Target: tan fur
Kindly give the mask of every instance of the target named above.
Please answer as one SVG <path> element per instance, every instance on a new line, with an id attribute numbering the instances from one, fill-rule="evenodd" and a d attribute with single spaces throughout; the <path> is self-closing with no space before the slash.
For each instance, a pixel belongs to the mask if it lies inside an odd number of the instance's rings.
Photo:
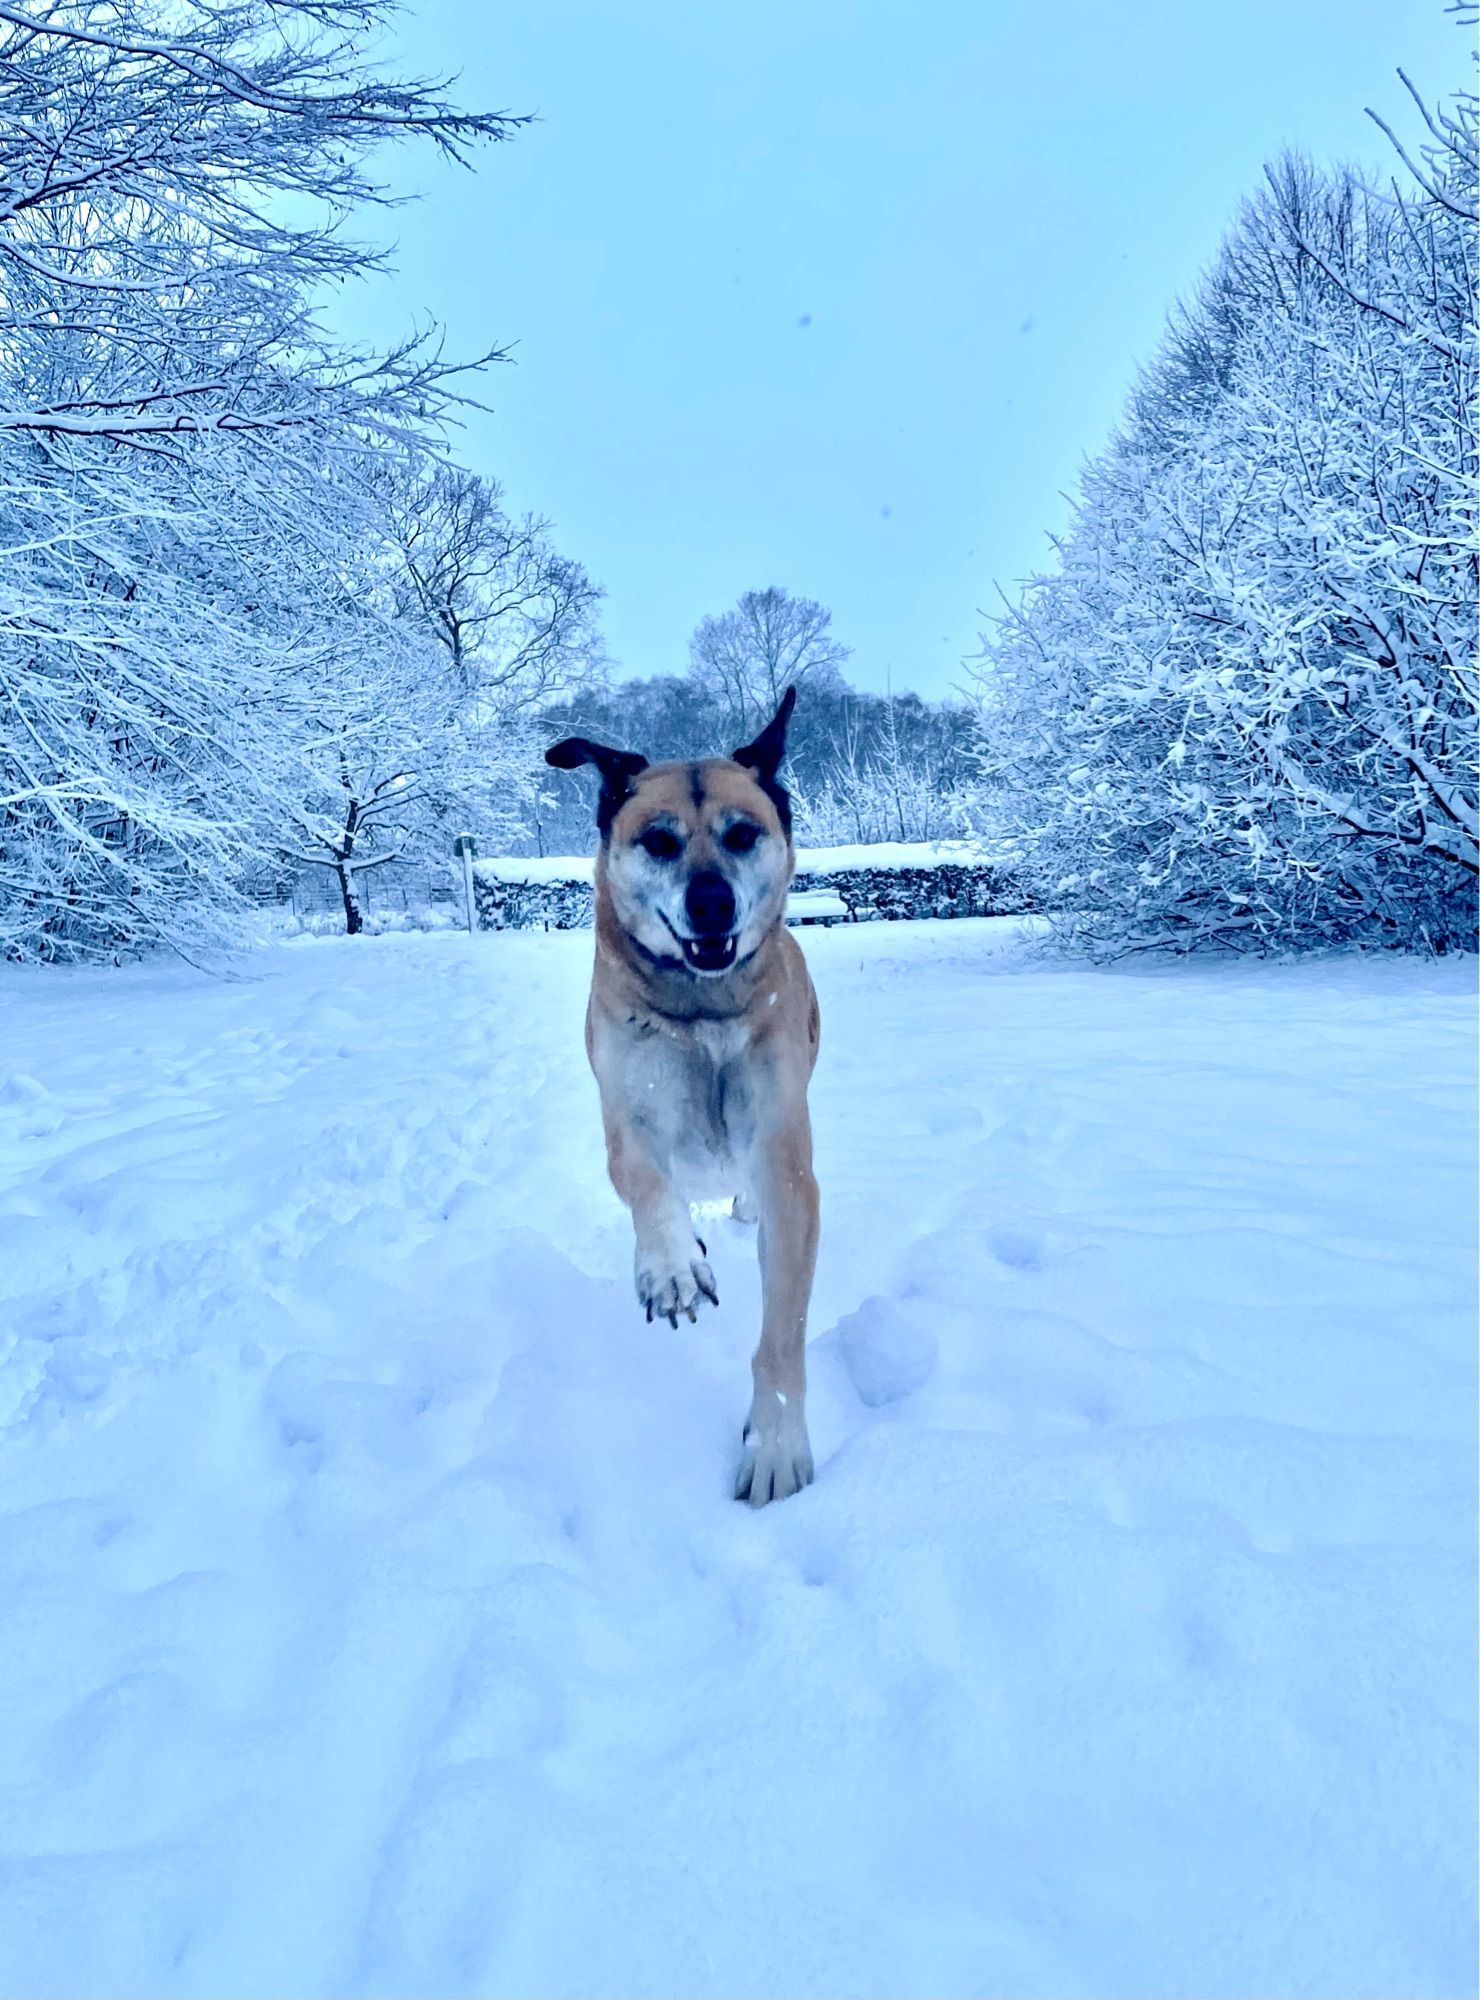
<path id="1" fill-rule="evenodd" d="M 751 1197 L 759 1213 L 764 1313 L 735 1492 L 755 1505 L 787 1496 L 811 1480 L 812 1461 L 804 1417 L 806 1319 L 818 1241 L 818 1190 L 813 1174 L 807 1089 L 819 1046 L 819 1010 L 802 951 L 782 920 L 795 855 L 774 805 L 751 772 L 727 758 L 658 766 L 642 771 L 614 819 L 596 865 L 596 956 L 585 1039 L 600 1092 L 611 1180 L 634 1217 L 638 1302 L 672 1322 L 718 1296 L 706 1252 L 694 1232 L 688 1201 L 719 1192 Z M 717 867 L 736 880 L 740 923 L 737 961 L 726 973 L 704 976 L 689 970 L 666 941 L 664 915 L 679 888 L 637 843 L 656 822 L 672 829 L 684 843 L 682 857 L 666 864 L 683 878 Z M 720 843 L 738 814 L 763 829 L 754 854 L 738 862 Z"/>

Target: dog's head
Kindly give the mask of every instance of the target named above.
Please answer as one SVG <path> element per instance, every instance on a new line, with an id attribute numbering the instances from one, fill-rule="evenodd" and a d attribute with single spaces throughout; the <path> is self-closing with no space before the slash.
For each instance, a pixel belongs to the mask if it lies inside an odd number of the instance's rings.
<path id="1" fill-rule="evenodd" d="M 681 966 L 701 977 L 723 976 L 753 953 L 780 918 L 793 867 L 789 799 L 777 778 L 796 691 L 792 687 L 761 734 L 727 758 L 649 765 L 641 756 L 576 737 L 565 738 L 546 752 L 547 763 L 568 770 L 592 763 L 602 778 L 597 814 L 602 846 L 598 867 L 619 926 L 652 958 Z"/>

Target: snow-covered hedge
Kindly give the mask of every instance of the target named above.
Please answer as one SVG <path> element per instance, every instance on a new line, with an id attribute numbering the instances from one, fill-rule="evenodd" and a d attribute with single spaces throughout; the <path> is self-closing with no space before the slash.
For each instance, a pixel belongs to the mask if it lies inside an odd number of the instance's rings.
<path id="1" fill-rule="evenodd" d="M 1020 913 L 1032 905 L 1005 865 L 965 842 L 911 844 L 899 843 L 799 850 L 793 889 L 799 893 L 829 892 L 839 898 L 852 922 Z M 474 865 L 475 898 L 480 926 L 487 929 L 575 929 L 591 924 L 593 861 L 591 856 L 487 859 Z"/>
<path id="2" fill-rule="evenodd" d="M 1031 906 L 1004 865 L 964 841 L 914 844 L 899 843 L 800 850 L 793 887 L 799 891 L 829 890 L 843 900 L 853 921 L 1018 914 Z"/>
<path id="3" fill-rule="evenodd" d="M 480 929 L 544 928 L 564 930 L 591 926 L 592 918 L 594 860 L 588 856 L 521 858 L 502 857 L 473 863 L 475 906 Z"/>

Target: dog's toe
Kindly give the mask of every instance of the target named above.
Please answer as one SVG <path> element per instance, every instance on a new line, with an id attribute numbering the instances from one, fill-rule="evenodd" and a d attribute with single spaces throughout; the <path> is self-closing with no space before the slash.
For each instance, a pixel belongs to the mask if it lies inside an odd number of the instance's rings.
<path id="1" fill-rule="evenodd" d="M 748 1423 L 742 1441 L 742 1450 L 734 1487 L 735 1498 L 757 1508 L 792 1496 L 814 1480 L 814 1465 L 805 1425 L 799 1418 L 778 1425 Z"/>
<path id="2" fill-rule="evenodd" d="M 699 1301 L 705 1299 L 718 1305 L 717 1286 L 710 1266 L 703 1256 L 691 1256 L 673 1266 L 639 1259 L 636 1272 L 636 1285 L 639 1302 L 645 1309 L 649 1323 L 655 1318 L 666 1319 L 676 1329 L 681 1313 L 695 1323 Z"/>
<path id="3" fill-rule="evenodd" d="M 756 1454 L 747 1441 L 743 1451 L 735 1482 L 735 1498 L 757 1507 L 767 1504 L 772 1496 L 773 1479 L 769 1471 L 758 1464 Z"/>

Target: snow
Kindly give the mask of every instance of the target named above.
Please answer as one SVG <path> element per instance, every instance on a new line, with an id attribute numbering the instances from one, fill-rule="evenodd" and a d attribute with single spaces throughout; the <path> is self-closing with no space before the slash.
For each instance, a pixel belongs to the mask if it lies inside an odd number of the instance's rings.
<path id="1" fill-rule="evenodd" d="M 592 883 L 594 879 L 594 856 L 492 857 L 476 860 L 473 865 L 475 874 L 490 880 L 515 883 L 548 884 L 578 881 Z"/>
<path id="2" fill-rule="evenodd" d="M 822 874 L 861 869 L 916 869 L 955 865 L 978 865 L 994 858 L 977 843 L 960 840 L 946 840 L 934 842 L 884 842 L 826 847 L 798 848 L 797 853 L 797 872 Z"/>
<path id="3" fill-rule="evenodd" d="M 826 891 L 802 891 L 792 890 L 787 897 L 785 914 L 787 922 L 793 924 L 827 921 L 847 921 L 851 915 L 847 905 L 840 897 Z"/>
<path id="4" fill-rule="evenodd" d="M 646 1327 L 632 1300 L 627 1222 L 605 1182 L 594 1092 L 579 1046 L 590 935 L 518 933 L 306 940 L 261 951 L 233 983 L 170 966 L 0 973 L 0 1320 L 6 1448 L 0 1464 L 0 1991 L 38 1995 L 1449 1994 L 1474 1990 L 1475 1024 L 1472 964 L 1345 960 L 1093 970 L 1033 958 L 1002 919 L 807 932 L 825 1030 L 813 1100 L 825 1221 L 810 1348 L 817 1485 L 758 1515 L 728 1500 L 758 1306 L 750 1231 L 725 1221 L 710 1238 L 724 1305 L 698 1328 Z"/>

